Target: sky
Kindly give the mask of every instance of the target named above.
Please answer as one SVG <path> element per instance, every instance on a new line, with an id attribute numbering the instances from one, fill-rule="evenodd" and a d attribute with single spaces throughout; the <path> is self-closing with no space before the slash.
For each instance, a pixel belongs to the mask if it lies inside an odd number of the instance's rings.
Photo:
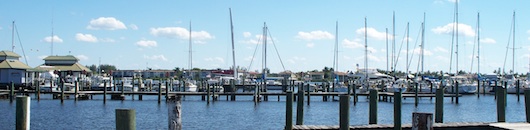
<path id="1" fill-rule="evenodd" d="M 330 1 L 308 0 L 278 1 L 236 1 L 232 0 L 220 1 L 208 0 L 198 1 L 166 0 L 155 1 L 97 0 L 85 1 L 30 0 L 26 1 L 0 1 L 0 50 L 12 50 L 22 56 L 21 61 L 33 67 L 43 64 L 43 58 L 52 55 L 75 55 L 83 65 L 111 64 L 120 69 L 169 69 L 190 67 L 189 33 L 191 23 L 192 58 L 191 67 L 207 69 L 228 69 L 233 65 L 229 7 L 232 15 L 236 66 L 253 71 L 261 70 L 263 66 L 263 27 L 265 22 L 268 28 L 267 53 L 267 67 L 273 72 L 289 70 L 294 72 L 316 70 L 321 70 L 325 67 L 333 67 L 335 40 L 338 36 L 338 71 L 354 71 L 358 66 L 386 70 L 392 62 L 392 45 L 395 40 L 395 70 L 407 71 L 407 51 L 409 55 L 409 71 L 416 72 L 421 70 L 419 58 L 421 39 L 421 25 L 425 19 L 424 56 L 424 71 L 448 71 L 455 72 L 456 68 L 456 53 L 456 41 L 458 41 L 458 70 L 476 72 L 479 66 L 481 73 L 491 73 L 496 69 L 512 70 L 512 61 L 515 72 L 524 73 L 529 72 L 530 34 L 529 16 L 530 10 L 526 5 L 530 5 L 530 1 L 466 0 L 458 0 L 458 40 L 453 40 L 455 0 L 336 0 Z M 514 10 L 515 14 L 515 47 L 512 47 L 512 27 Z M 480 35 L 477 31 L 477 13 L 480 13 Z M 365 42 L 368 51 L 368 65 L 365 64 Z M 477 50 L 480 50 L 480 65 L 477 65 Z M 476 36 L 480 37 L 480 49 L 473 49 L 478 45 Z M 395 13 L 395 26 L 393 26 L 393 13 Z M 365 40 L 365 18 L 367 27 Z M 407 23 L 409 26 L 407 39 Z M 338 31 L 335 29 L 338 21 Z M 515 54 L 512 60 L 512 50 Z"/>

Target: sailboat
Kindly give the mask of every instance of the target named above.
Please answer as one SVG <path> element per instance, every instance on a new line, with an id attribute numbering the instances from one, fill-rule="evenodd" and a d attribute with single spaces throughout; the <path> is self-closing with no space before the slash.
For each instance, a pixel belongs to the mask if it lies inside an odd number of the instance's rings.
<path id="1" fill-rule="evenodd" d="M 340 82 L 337 74 L 338 66 L 338 21 L 336 21 L 336 27 L 335 40 L 334 53 L 333 66 L 332 79 L 333 79 L 332 82 L 333 82 L 331 86 L 332 90 L 336 92 L 348 92 L 348 85 L 347 87 L 344 83 Z M 356 89 L 354 90 L 359 90 L 357 89 Z"/>
<path id="2" fill-rule="evenodd" d="M 456 29 L 453 28 L 453 33 L 456 38 L 456 52 L 455 50 L 456 58 L 456 71 L 455 76 L 451 77 L 450 80 L 452 84 L 448 87 L 447 91 L 450 93 L 455 93 L 457 92 L 453 89 L 456 89 L 456 84 L 454 83 L 458 83 L 458 93 L 461 94 L 472 94 L 476 93 L 477 89 L 477 84 L 474 79 L 473 75 L 459 75 L 458 62 L 459 57 L 458 56 L 458 40 L 459 42 L 458 35 L 459 37 L 458 30 L 458 2 L 455 2 L 455 18 L 456 22 L 454 23 L 456 27 Z"/>
<path id="3" fill-rule="evenodd" d="M 514 69 L 515 51 L 515 31 L 516 27 L 515 20 L 515 10 L 513 13 L 512 34 L 512 48 L 510 49 L 513 49 L 512 54 L 513 54 L 512 59 L 512 70 L 509 74 L 505 75 L 502 77 L 502 81 L 506 83 L 506 92 L 510 94 L 514 94 L 517 93 L 517 86 L 519 86 L 519 93 L 524 93 L 524 88 L 521 82 L 519 83 L 521 84 L 517 85 L 517 80 L 514 74 L 515 68 Z M 509 49 L 508 47 L 507 49 Z"/>
<path id="4" fill-rule="evenodd" d="M 409 77 L 410 77 L 408 71 L 408 53 L 409 35 L 409 23 L 407 23 L 407 43 L 407 47 L 406 54 L 407 52 L 406 69 L 406 73 L 405 78 L 395 79 L 390 85 L 386 86 L 386 91 L 389 92 L 407 92 L 409 87 L 410 82 Z"/>

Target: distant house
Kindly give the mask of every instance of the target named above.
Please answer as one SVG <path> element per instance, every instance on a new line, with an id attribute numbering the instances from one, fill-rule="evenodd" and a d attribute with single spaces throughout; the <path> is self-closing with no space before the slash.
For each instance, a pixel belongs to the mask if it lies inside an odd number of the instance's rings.
<path id="1" fill-rule="evenodd" d="M 45 63 L 41 65 L 36 67 L 35 69 L 45 71 L 56 71 L 63 74 L 70 75 L 76 77 L 80 75 L 90 73 L 91 71 L 90 69 L 78 63 L 79 59 L 71 55 L 67 55 L 65 56 L 49 56 L 43 59 Z"/>
<path id="2" fill-rule="evenodd" d="M 32 68 L 27 65 L 19 61 L 20 56 L 17 54 L 13 52 L 9 51 L 0 51 L 0 83 L 3 86 L 12 82 L 17 86 L 21 85 L 25 83 L 26 75 L 26 70 Z"/>
<path id="3" fill-rule="evenodd" d="M 322 72 L 310 72 L 308 73 L 311 80 L 324 80 L 324 75 L 326 75 Z"/>

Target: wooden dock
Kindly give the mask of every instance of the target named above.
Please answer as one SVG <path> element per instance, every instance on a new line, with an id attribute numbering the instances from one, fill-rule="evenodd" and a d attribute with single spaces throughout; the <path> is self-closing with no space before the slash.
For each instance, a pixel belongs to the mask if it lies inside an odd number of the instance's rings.
<path id="1" fill-rule="evenodd" d="M 476 123 L 437 123 L 433 124 L 434 129 L 439 130 L 452 130 L 461 129 L 482 130 L 486 130 L 490 129 L 497 130 L 503 130 L 507 129 L 512 130 L 526 130 L 530 129 L 530 124 L 528 123 L 492 123 L 478 122 Z M 324 130 L 339 130 L 339 126 L 325 125 L 294 125 L 292 130 L 313 130 L 317 129 Z M 394 125 L 390 124 L 391 125 L 382 125 L 376 124 L 374 125 L 368 125 L 350 126 L 349 129 L 352 130 L 392 130 L 394 129 Z M 410 130 L 412 126 L 411 124 L 403 124 L 402 127 L 403 130 Z"/>

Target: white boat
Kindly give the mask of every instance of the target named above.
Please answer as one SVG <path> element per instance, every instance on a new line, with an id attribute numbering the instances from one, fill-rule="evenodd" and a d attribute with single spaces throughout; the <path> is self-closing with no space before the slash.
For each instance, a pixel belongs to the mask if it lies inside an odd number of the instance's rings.
<path id="1" fill-rule="evenodd" d="M 120 82 L 117 85 L 118 92 L 119 90 L 120 92 L 123 88 L 123 91 L 132 91 L 136 92 L 138 91 L 138 87 L 134 87 L 133 84 L 132 77 L 122 77 Z"/>
<path id="2" fill-rule="evenodd" d="M 409 81 L 405 79 L 401 78 L 396 80 L 392 83 L 392 84 L 386 87 L 386 91 L 389 92 L 407 92 L 408 90 L 410 81 Z"/>
<path id="3" fill-rule="evenodd" d="M 451 85 L 447 86 L 446 92 L 449 93 L 456 93 L 456 90 L 453 90 L 456 88 L 455 81 L 458 82 L 458 93 L 461 94 L 474 94 L 476 93 L 478 89 L 477 86 L 477 82 L 475 82 L 474 78 L 469 75 L 459 75 L 449 78 L 451 79 L 449 84 Z"/>
<path id="4" fill-rule="evenodd" d="M 514 75 L 510 74 L 503 76 L 503 78 L 501 78 L 501 84 L 507 83 L 506 84 L 506 86 L 504 85 L 500 85 L 506 87 L 506 92 L 506 93 L 511 94 L 516 94 L 517 92 L 517 80 Z M 520 82 L 519 85 L 519 92 L 520 94 L 524 94 L 524 89 L 527 87 L 524 87 L 522 82 Z"/>
<path id="5" fill-rule="evenodd" d="M 92 82 L 91 84 L 92 90 L 98 90 L 103 91 L 105 88 L 107 91 L 111 91 L 114 86 L 114 84 L 112 82 L 112 77 L 98 76 L 92 76 Z"/>

